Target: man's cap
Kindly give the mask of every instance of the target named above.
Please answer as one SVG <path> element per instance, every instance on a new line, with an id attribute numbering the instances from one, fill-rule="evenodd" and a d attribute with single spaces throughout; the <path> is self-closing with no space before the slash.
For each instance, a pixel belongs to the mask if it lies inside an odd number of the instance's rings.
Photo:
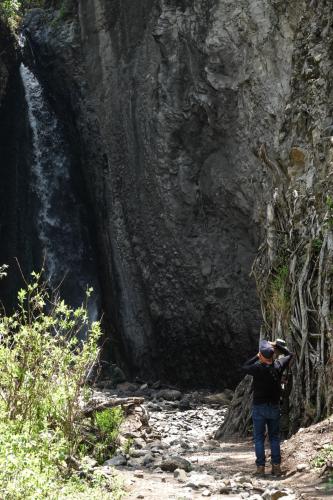
<path id="1" fill-rule="evenodd" d="M 270 343 L 266 340 L 261 340 L 259 344 L 259 350 L 260 352 L 265 358 L 270 359 L 272 358 L 274 353 L 274 349 Z"/>

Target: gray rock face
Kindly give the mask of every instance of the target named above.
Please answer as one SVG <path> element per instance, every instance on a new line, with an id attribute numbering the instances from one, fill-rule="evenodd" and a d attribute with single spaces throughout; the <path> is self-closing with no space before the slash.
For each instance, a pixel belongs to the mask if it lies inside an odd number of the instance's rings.
<path id="1" fill-rule="evenodd" d="M 0 18 L 0 180 L 0 262 L 9 265 L 8 279 L 4 280 L 0 283 L 0 293 L 1 301 L 5 306 L 6 310 L 10 310 L 16 302 L 18 288 L 22 286 L 22 278 L 17 265 L 14 261 L 14 257 L 18 258 L 23 272 L 27 277 L 32 270 L 40 268 L 40 262 L 36 266 L 35 251 L 36 238 L 31 222 L 34 216 L 35 209 L 30 190 L 30 174 L 31 146 L 30 133 L 23 87 L 20 79 L 19 70 L 20 55 L 15 37 L 6 24 Z"/>
<path id="2" fill-rule="evenodd" d="M 227 0 L 142 0 L 138 3 L 131 0 L 80 0 L 77 11 L 61 19 L 58 11 L 32 11 L 25 21 L 38 72 L 64 121 L 76 155 L 79 159 L 96 225 L 96 239 L 106 323 L 113 325 L 112 350 L 117 359 L 129 372 L 190 385 L 207 384 L 229 385 L 240 379 L 235 369 L 254 347 L 260 320 L 259 308 L 250 271 L 260 238 L 261 183 L 265 174 L 256 154 L 259 145 L 266 142 L 268 149 L 280 124 L 281 112 L 288 95 L 293 41 L 294 19 L 298 17 L 300 0 L 287 5 L 283 1 L 241 0 L 234 2 Z"/>

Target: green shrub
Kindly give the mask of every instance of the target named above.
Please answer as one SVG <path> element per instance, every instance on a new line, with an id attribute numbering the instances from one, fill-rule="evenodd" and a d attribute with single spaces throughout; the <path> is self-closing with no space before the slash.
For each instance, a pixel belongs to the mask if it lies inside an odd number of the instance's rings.
<path id="1" fill-rule="evenodd" d="M 110 408 L 94 414 L 94 421 L 97 432 L 96 440 L 97 440 L 94 450 L 94 454 L 97 460 L 101 463 L 111 455 L 115 450 L 117 438 L 119 433 L 119 429 L 124 419 L 122 407 L 117 407 L 113 408 Z"/>
<path id="2" fill-rule="evenodd" d="M 279 314 L 282 318 L 286 319 L 288 317 L 290 310 L 290 297 L 288 287 L 288 283 L 289 269 L 287 265 L 281 265 L 276 271 L 272 279 L 270 288 L 269 293 L 269 299 L 268 306 L 275 314 Z"/>
<path id="3" fill-rule="evenodd" d="M 1 0 L 0 5 L 0 18 L 4 19 L 9 25 L 13 29 L 17 28 L 21 17 L 29 9 L 37 7 L 43 8 L 46 0 Z"/>
<path id="4" fill-rule="evenodd" d="M 314 240 L 313 238 L 312 244 L 314 251 L 317 254 L 319 254 L 323 244 L 323 239 L 321 238 L 315 238 Z"/>
<path id="5" fill-rule="evenodd" d="M 317 455 L 311 462 L 314 467 L 319 468 L 323 467 L 326 463 L 328 461 L 332 461 L 333 459 L 333 444 L 329 444 L 324 446 Z"/>
<path id="6" fill-rule="evenodd" d="M 128 437 L 123 447 L 123 451 L 125 455 L 128 455 L 130 452 L 132 448 L 134 440 L 131 436 L 129 439 Z"/>
<path id="7" fill-rule="evenodd" d="M 99 353 L 100 324 L 96 322 L 90 324 L 87 312 L 87 302 L 92 291 L 88 289 L 85 303 L 77 309 L 70 308 L 57 296 L 53 295 L 42 281 L 42 274 L 32 273 L 32 281 L 18 292 L 18 309 L 10 316 L 0 314 L 0 498 L 20 499 L 71 498 L 94 498 L 115 498 L 122 493 L 106 493 L 113 487 L 109 479 L 90 474 L 89 480 L 78 476 L 71 466 L 71 457 L 78 457 L 86 438 L 84 431 L 85 420 L 82 414 L 82 405 L 91 392 L 85 384 Z M 108 420 L 101 416 L 101 429 L 106 429 Z M 118 423 L 119 410 L 114 409 L 115 415 L 113 421 Z M 0 267 L 0 277 L 6 270 Z"/>
<path id="8" fill-rule="evenodd" d="M 57 297 L 51 297 L 44 285 L 40 284 L 41 275 L 33 273 L 33 282 L 18 292 L 18 310 L 11 316 L 0 316 L 0 331 L 2 336 L 0 346 L 0 381 L 1 393 L 0 412 L 4 421 L 14 421 L 23 426 L 28 421 L 32 431 L 39 431 L 45 428 L 61 426 L 67 439 L 72 452 L 75 447 L 76 421 L 80 411 L 81 389 L 86 381 L 87 374 L 98 357 L 98 340 L 100 336 L 100 325 L 96 322 L 89 326 L 87 311 L 85 306 L 73 310 Z M 85 329 L 89 331 L 84 342 L 77 340 Z"/>
<path id="9" fill-rule="evenodd" d="M 8 25 L 13 28 L 15 27 L 18 21 L 18 17 L 21 5 L 20 1 L 18 0 L 2 0 L 0 4 L 0 18 L 4 20 L 5 20 Z"/>

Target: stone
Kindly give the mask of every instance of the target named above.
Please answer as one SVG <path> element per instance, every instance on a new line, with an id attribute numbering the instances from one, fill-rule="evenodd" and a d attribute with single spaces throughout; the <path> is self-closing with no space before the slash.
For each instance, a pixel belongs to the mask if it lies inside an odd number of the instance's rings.
<path id="1" fill-rule="evenodd" d="M 141 471 L 138 470 L 134 472 L 134 477 L 142 479 L 143 477 L 144 479 L 144 473 Z"/>
<path id="2" fill-rule="evenodd" d="M 133 446 L 139 449 L 141 449 L 145 447 L 146 445 L 146 441 L 142 438 L 135 438 L 133 441 Z"/>
<path id="3" fill-rule="evenodd" d="M 194 482 L 191 480 L 189 481 L 184 485 L 188 488 L 189 488 L 193 489 L 198 490 L 199 488 L 198 484 Z"/>
<path id="4" fill-rule="evenodd" d="M 130 457 L 137 458 L 139 458 L 145 456 L 147 454 L 147 450 L 143 449 L 136 449 L 134 448 L 130 450 Z"/>
<path id="5" fill-rule="evenodd" d="M 170 472 L 174 472 L 177 469 L 182 469 L 186 471 L 186 472 L 190 472 L 192 468 L 191 463 L 187 460 L 183 458 L 178 456 L 174 456 L 163 460 L 161 464 L 161 466 L 162 470 Z"/>
<path id="6" fill-rule="evenodd" d="M 144 466 L 148 466 L 152 464 L 154 461 L 154 457 L 151 453 L 147 453 L 143 458 L 142 462 Z"/>
<path id="7" fill-rule="evenodd" d="M 224 392 L 219 393 L 211 394 L 204 398 L 204 401 L 211 404 L 216 404 L 228 406 L 230 403 L 230 396 Z"/>
<path id="8" fill-rule="evenodd" d="M 252 481 L 250 477 L 249 476 L 237 475 L 238 476 L 234 476 L 234 479 L 238 481 L 238 482 L 242 484 L 247 483 L 251 484 L 252 486 Z"/>
<path id="9" fill-rule="evenodd" d="M 186 482 L 187 480 L 187 475 L 185 471 L 186 470 L 180 469 L 175 469 L 174 473 L 174 477 L 180 482 Z"/>
<path id="10" fill-rule="evenodd" d="M 309 465 L 306 463 L 300 463 L 302 464 L 298 464 L 296 468 L 298 472 L 309 471 L 310 469 Z"/>
<path id="11" fill-rule="evenodd" d="M 180 400 L 182 396 L 181 392 L 177 390 L 165 389 L 158 391 L 159 392 L 155 395 L 159 399 L 163 399 L 169 401 L 173 401 Z"/>
<path id="12" fill-rule="evenodd" d="M 121 466 L 126 465 L 127 461 L 124 455 L 117 455 L 112 458 L 104 462 L 103 466 Z"/>
<path id="13" fill-rule="evenodd" d="M 137 385 L 129 382 L 124 382 L 117 384 L 116 389 L 123 392 L 127 393 L 134 393 L 137 389 L 138 388 Z"/>
<path id="14" fill-rule="evenodd" d="M 282 490 L 278 489 L 274 489 L 276 490 L 270 490 L 270 496 L 269 500 L 277 500 L 285 496 L 286 496 L 286 492 Z M 268 500 L 268 496 L 267 499 Z"/>
<path id="15" fill-rule="evenodd" d="M 211 496 L 211 492 L 207 489 L 204 489 L 201 494 L 203 497 L 207 497 Z"/>

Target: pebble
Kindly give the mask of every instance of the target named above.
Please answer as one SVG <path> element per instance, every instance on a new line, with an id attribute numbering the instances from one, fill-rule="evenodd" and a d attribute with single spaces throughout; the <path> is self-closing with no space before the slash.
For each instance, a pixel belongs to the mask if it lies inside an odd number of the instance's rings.
<path id="1" fill-rule="evenodd" d="M 302 463 L 297 465 L 297 471 L 300 472 L 306 471 L 309 470 L 309 465 L 306 463 Z"/>
<path id="2" fill-rule="evenodd" d="M 182 469 L 176 469 L 174 472 L 174 477 L 180 482 L 186 482 L 187 480 L 187 473 Z"/>

